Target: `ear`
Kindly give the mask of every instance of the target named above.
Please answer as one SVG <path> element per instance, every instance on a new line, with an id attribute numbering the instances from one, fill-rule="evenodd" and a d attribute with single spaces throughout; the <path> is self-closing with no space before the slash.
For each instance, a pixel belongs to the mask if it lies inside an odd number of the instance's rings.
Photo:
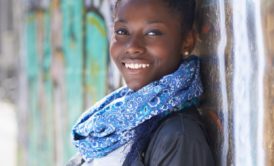
<path id="1" fill-rule="evenodd" d="M 181 53 L 184 59 L 188 57 L 190 55 L 194 48 L 196 43 L 196 32 L 193 30 L 191 30 L 185 35 L 183 40 L 184 40 L 182 44 L 182 48 Z"/>

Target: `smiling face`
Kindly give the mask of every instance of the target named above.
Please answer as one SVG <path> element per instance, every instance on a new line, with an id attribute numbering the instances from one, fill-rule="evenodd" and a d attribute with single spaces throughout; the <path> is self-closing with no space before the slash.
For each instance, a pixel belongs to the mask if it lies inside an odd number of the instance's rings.
<path id="1" fill-rule="evenodd" d="M 110 54 L 124 78 L 127 85 L 130 89 L 137 90 L 150 83 L 161 78 L 162 77 L 175 71 L 179 66 L 181 62 L 183 53 L 186 51 L 186 42 L 193 36 L 188 34 L 188 40 L 183 36 L 180 19 L 180 17 L 174 12 L 163 2 L 159 0 L 122 0 L 117 7 L 114 19 L 113 33 L 110 45 Z"/>

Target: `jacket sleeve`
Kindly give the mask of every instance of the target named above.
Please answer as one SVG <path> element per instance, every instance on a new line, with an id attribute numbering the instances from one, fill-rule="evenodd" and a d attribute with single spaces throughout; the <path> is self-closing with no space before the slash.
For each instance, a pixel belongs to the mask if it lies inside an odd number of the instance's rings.
<path id="1" fill-rule="evenodd" d="M 197 120 L 191 116 L 185 115 L 179 115 L 169 119 L 162 124 L 161 125 L 152 138 L 149 144 L 145 157 L 144 161 L 146 166 L 215 166 L 211 151 L 208 145 L 206 138 L 202 129 Z"/>
<path id="2" fill-rule="evenodd" d="M 66 166 L 84 166 L 84 162 L 85 162 L 81 155 L 78 153 L 76 153 L 68 162 L 67 164 L 66 162 Z"/>

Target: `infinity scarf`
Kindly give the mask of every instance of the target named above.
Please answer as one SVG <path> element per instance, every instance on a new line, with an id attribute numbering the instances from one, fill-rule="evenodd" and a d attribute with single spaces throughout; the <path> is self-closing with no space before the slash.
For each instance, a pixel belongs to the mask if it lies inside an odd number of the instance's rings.
<path id="1" fill-rule="evenodd" d="M 154 116 L 161 115 L 165 116 L 172 112 L 181 110 L 192 105 L 194 100 L 198 98 L 203 92 L 199 72 L 199 62 L 198 58 L 193 56 L 182 62 L 178 69 L 174 72 L 161 78 L 160 80 L 152 82 L 135 92 L 127 87 L 123 87 L 113 92 L 99 101 L 81 116 L 77 123 L 74 126 L 72 130 L 73 143 L 79 151 L 85 160 L 88 160 L 105 156 L 106 155 L 130 141 L 134 136 L 134 128 L 140 124 Z"/>

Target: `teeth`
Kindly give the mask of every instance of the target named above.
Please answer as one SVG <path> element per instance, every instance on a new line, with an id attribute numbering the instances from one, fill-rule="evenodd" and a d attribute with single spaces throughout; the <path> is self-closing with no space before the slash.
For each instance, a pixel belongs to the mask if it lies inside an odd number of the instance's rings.
<path id="1" fill-rule="evenodd" d="M 131 69 L 138 69 L 145 68 L 149 67 L 149 64 L 125 64 L 125 67 Z"/>

